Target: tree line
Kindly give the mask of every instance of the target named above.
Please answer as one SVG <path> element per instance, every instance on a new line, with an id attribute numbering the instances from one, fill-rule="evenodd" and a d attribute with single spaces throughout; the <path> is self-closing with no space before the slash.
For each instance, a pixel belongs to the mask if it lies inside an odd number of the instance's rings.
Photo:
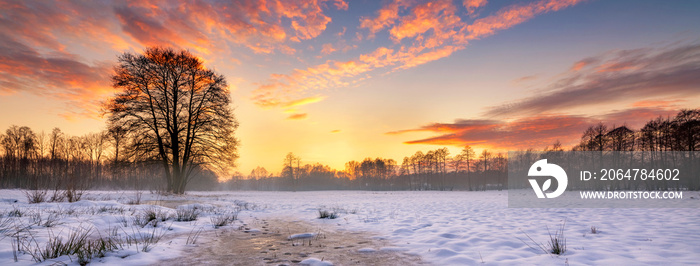
<path id="1" fill-rule="evenodd" d="M 223 189 L 244 190 L 287 190 L 291 191 L 304 190 L 460 190 L 474 190 L 503 189 L 507 167 L 506 155 L 502 153 L 493 153 L 487 150 L 483 151 L 477 156 L 473 148 L 467 146 L 458 154 L 451 158 L 448 148 L 442 148 L 425 152 L 419 151 L 411 156 L 405 157 L 400 166 L 394 159 L 384 158 L 366 158 L 361 161 L 348 161 L 343 170 L 336 170 L 326 165 L 318 163 L 302 163 L 302 158 L 291 153 L 284 158 L 282 171 L 278 174 L 271 173 L 262 167 L 254 168 L 247 177 L 239 173 L 235 175 L 229 180 L 223 183 Z"/>
<path id="2" fill-rule="evenodd" d="M 506 153 L 483 150 L 478 154 L 472 147 L 466 146 L 459 153 L 452 156 L 447 148 L 442 148 L 425 152 L 419 151 L 410 156 L 404 157 L 400 164 L 393 159 L 381 158 L 366 158 L 361 161 L 348 161 L 343 170 L 336 170 L 318 163 L 302 163 L 302 159 L 290 152 L 283 160 L 283 169 L 280 174 L 274 174 L 261 167 L 256 167 L 247 177 L 239 173 L 223 185 L 227 189 L 264 190 L 309 190 L 332 189 L 389 190 L 476 190 L 503 189 L 507 184 L 508 159 Z M 682 110 L 673 117 L 659 117 L 649 121 L 640 130 L 634 130 L 625 125 L 617 126 L 609 126 L 603 123 L 592 125 L 584 131 L 578 144 L 572 147 L 570 151 L 644 151 L 650 159 L 662 156 L 660 152 L 675 151 L 698 151 L 700 147 L 700 109 Z M 545 154 L 565 151 L 559 140 L 542 150 Z M 529 149 L 519 153 L 532 154 L 535 150 Z M 687 156 L 695 156 L 693 152 Z"/>
<path id="3" fill-rule="evenodd" d="M 688 110 L 682 110 L 673 117 L 661 117 L 648 121 L 641 129 L 636 131 L 629 128 L 626 125 L 609 127 L 602 123 L 592 126 L 585 130 L 582 136 L 581 141 L 573 150 L 580 151 L 683 151 L 697 151 L 700 147 L 700 109 L 690 109 Z"/>
<path id="4" fill-rule="evenodd" d="M 123 129 L 113 128 L 95 133 L 91 133 L 80 136 L 73 136 L 65 133 L 58 127 L 47 133 L 43 131 L 38 133 L 28 127 L 13 125 L 0 134 L 0 187 L 5 188 L 47 189 L 62 190 L 107 189 L 130 189 L 165 190 L 164 184 L 153 178 L 162 174 L 162 170 L 151 162 L 137 160 L 133 151 L 127 150 L 129 137 Z M 217 176 L 213 172 L 200 169 L 191 187 L 203 189 L 213 189 L 218 185 Z"/>

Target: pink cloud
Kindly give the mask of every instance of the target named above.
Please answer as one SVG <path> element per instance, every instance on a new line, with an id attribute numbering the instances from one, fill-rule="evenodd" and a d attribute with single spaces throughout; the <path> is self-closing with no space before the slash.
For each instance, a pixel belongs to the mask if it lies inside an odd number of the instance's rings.
<path id="1" fill-rule="evenodd" d="M 478 19 L 466 28 L 468 35 L 464 36 L 465 41 L 482 38 L 493 34 L 499 30 L 503 30 L 524 22 L 540 14 L 559 10 L 582 2 L 582 0 L 545 0 L 523 5 L 516 4 L 502 9 L 492 15 Z"/>
<path id="2" fill-rule="evenodd" d="M 399 9 L 404 8 L 408 5 L 410 5 L 410 1 L 403 1 L 395 0 L 385 5 L 376 12 L 376 17 L 372 18 L 364 17 L 360 19 L 360 28 L 369 30 L 369 35 L 372 39 L 376 33 L 394 24 L 399 17 Z"/>
<path id="3" fill-rule="evenodd" d="M 700 96 L 700 74 L 700 44 L 680 44 L 675 46 L 656 49 L 644 49 L 624 50 L 606 53 L 579 61 L 575 65 L 586 65 L 561 74 L 560 79 L 553 82 L 545 88 L 548 93 L 530 97 L 500 106 L 490 108 L 486 114 L 492 116 L 528 115 L 556 111 L 560 112 L 572 108 L 633 100 L 638 102 L 649 101 L 665 101 L 670 98 L 675 99 L 683 97 L 695 97 Z"/>
<path id="4" fill-rule="evenodd" d="M 405 143 L 410 144 L 448 145 L 461 147 L 467 145 L 483 148 L 502 150 L 513 150 L 533 148 L 538 149 L 550 145 L 558 140 L 567 147 L 577 144 L 586 128 L 598 122 L 602 122 L 612 126 L 626 125 L 632 128 L 640 128 L 646 122 L 659 116 L 673 115 L 677 110 L 663 108 L 637 107 L 612 112 L 599 116 L 571 115 L 543 115 L 526 117 L 510 121 L 502 120 L 458 120 L 453 123 L 435 123 L 413 129 L 390 132 L 386 134 L 404 134 L 414 132 L 432 132 L 438 135 L 423 139 L 407 141 Z"/>
<path id="5" fill-rule="evenodd" d="M 486 5 L 487 4 L 487 0 L 465 0 L 463 1 L 463 5 L 467 10 L 468 14 L 472 15 L 473 14 L 475 13 L 477 9 Z"/>
<path id="6" fill-rule="evenodd" d="M 348 10 L 348 3 L 342 0 L 300 0 L 291 5 L 278 0 L 260 1 L 247 0 L 227 1 L 96 1 L 92 2 L 74 1 L 51 2 L 9 1 L 0 0 L 2 16 L 0 26 L 1 46 L 6 49 L 0 52 L 0 91 L 5 94 L 25 91 L 53 97 L 69 102 L 71 114 L 95 114 L 99 109 L 96 99 L 100 99 L 111 90 L 109 78 L 112 62 L 79 57 L 75 53 L 84 48 L 93 49 L 85 53 L 110 54 L 110 60 L 114 60 L 115 51 L 106 51 L 103 47 L 110 47 L 118 51 L 140 51 L 144 46 L 161 45 L 192 50 L 198 55 L 227 54 L 232 48 L 244 47 L 257 54 L 293 54 L 297 51 L 291 46 L 295 41 L 313 39 L 323 33 L 332 20 L 325 12 L 330 9 Z M 228 58 L 229 62 L 238 62 L 236 58 Z"/>

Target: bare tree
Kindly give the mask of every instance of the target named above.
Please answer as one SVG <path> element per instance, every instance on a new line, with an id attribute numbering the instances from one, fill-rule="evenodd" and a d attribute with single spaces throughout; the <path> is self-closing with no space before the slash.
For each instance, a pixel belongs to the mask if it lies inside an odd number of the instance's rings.
<path id="1" fill-rule="evenodd" d="M 607 142 L 608 146 L 608 150 L 619 151 L 630 151 L 634 149 L 634 144 L 635 140 L 634 131 L 623 125 L 619 127 L 615 127 L 606 134 L 606 136 L 609 141 Z"/>
<path id="2" fill-rule="evenodd" d="M 64 135 L 59 128 L 54 128 L 51 133 L 49 137 L 50 137 L 50 148 L 51 158 L 52 160 L 60 158 L 59 152 L 60 154 L 61 147 L 63 144 L 63 139 Z"/>
<path id="3" fill-rule="evenodd" d="M 449 154 L 449 150 L 445 147 L 443 147 L 443 148 L 435 150 L 435 157 L 437 165 L 437 171 L 440 177 L 440 190 L 445 190 L 445 177 L 447 173 L 447 163 Z"/>
<path id="4" fill-rule="evenodd" d="M 44 158 L 47 147 L 47 143 L 48 139 L 47 138 L 47 134 L 43 131 L 37 135 L 37 149 L 38 157 L 40 158 Z"/>
<path id="5" fill-rule="evenodd" d="M 249 176 L 250 179 L 256 180 L 266 178 L 270 175 L 268 171 L 263 167 L 259 167 L 259 166 L 254 169 L 251 172 Z"/>
<path id="6" fill-rule="evenodd" d="M 676 133 L 677 144 L 676 150 L 696 151 L 700 145 L 700 109 L 690 110 L 683 109 L 679 112 L 673 121 Z"/>
<path id="7" fill-rule="evenodd" d="M 114 152 L 113 163 L 116 166 L 120 161 L 120 151 L 127 137 L 127 133 L 126 129 L 118 125 L 114 125 L 108 128 L 107 137 L 114 147 L 113 152 Z"/>
<path id="8" fill-rule="evenodd" d="M 106 134 L 103 132 L 99 132 L 97 133 L 89 133 L 83 137 L 84 139 L 89 159 L 92 163 L 101 162 L 103 153 L 104 153 Z"/>
<path id="9" fill-rule="evenodd" d="M 35 133 L 30 128 L 25 126 L 20 127 L 13 125 L 6 130 L 6 134 L 2 141 L 6 156 L 15 158 L 28 159 L 36 155 L 37 151 L 37 138 Z"/>
<path id="10" fill-rule="evenodd" d="M 458 156 L 463 160 L 466 165 L 465 170 L 466 168 L 467 177 L 466 175 L 467 181 L 467 186 L 471 191 L 471 188 L 472 190 L 470 172 L 471 174 L 472 163 L 476 157 L 476 154 L 472 147 L 471 148 L 468 144 L 467 147 L 466 145 Z"/>
<path id="11" fill-rule="evenodd" d="M 113 87 L 121 90 L 106 106 L 110 124 L 122 126 L 134 136 L 131 147 L 138 159 L 159 161 L 163 168 L 168 191 L 179 194 L 184 193 L 186 185 L 192 176 L 192 172 L 201 166 L 224 175 L 231 170 L 238 156 L 237 152 L 238 140 L 233 136 L 238 125 L 230 106 L 230 95 L 225 78 L 221 75 L 204 67 L 201 60 L 187 51 L 175 51 L 169 48 L 154 47 L 146 49 L 144 54 L 125 53 L 118 57 L 115 73 L 112 77 Z"/>
<path id="12" fill-rule="evenodd" d="M 288 177 L 291 182 L 291 185 L 294 191 L 296 191 L 297 183 L 300 175 L 300 171 L 301 157 L 296 156 L 291 152 L 285 156 L 284 161 L 283 176 Z"/>
<path id="13" fill-rule="evenodd" d="M 492 153 L 486 149 L 485 148 L 482 152 L 480 157 L 482 161 L 483 165 L 483 170 L 484 172 L 488 172 L 489 168 L 489 164 L 491 160 Z"/>

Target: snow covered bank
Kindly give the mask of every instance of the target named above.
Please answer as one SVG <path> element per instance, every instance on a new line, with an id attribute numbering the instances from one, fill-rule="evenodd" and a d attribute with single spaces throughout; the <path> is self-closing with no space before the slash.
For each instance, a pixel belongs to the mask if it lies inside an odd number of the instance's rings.
<path id="1" fill-rule="evenodd" d="M 43 246 L 50 234 L 67 236 L 72 229 L 89 227 L 103 235 L 142 237 L 153 232 L 164 236 L 145 253 L 142 244 L 127 246 L 94 259 L 92 263 L 142 265 L 183 255 L 182 250 L 193 245 L 188 240 L 198 231 L 214 230 L 213 218 L 239 211 L 237 220 L 225 228 L 236 228 L 251 220 L 289 217 L 315 224 L 330 226 L 338 230 L 375 232 L 378 236 L 391 241 L 392 245 L 375 249 L 401 251 L 422 256 L 425 261 L 439 265 L 467 265 L 484 263 L 490 265 L 522 264 L 533 265 L 569 264 L 574 265 L 599 264 L 696 264 L 700 257 L 700 212 L 696 209 L 521 209 L 507 208 L 507 193 L 503 191 L 469 192 L 383 192 L 349 191 L 293 192 L 194 192 L 182 197 L 164 197 L 143 192 L 143 201 L 149 205 L 130 205 L 125 203 L 137 196 L 135 192 L 89 192 L 85 200 L 74 203 L 50 203 L 28 204 L 21 190 L 1 190 L 0 215 L 14 225 L 31 225 L 30 229 L 39 246 Z M 160 222 L 154 227 L 150 224 L 143 227 L 133 225 L 134 217 L 150 211 L 175 215 L 175 209 L 160 206 L 200 209 L 199 215 L 195 221 L 176 221 L 172 218 Z M 546 254 L 532 245 L 549 241 L 548 227 L 552 233 L 566 220 L 564 231 L 568 250 L 560 256 Z M 17 263 L 14 262 L 12 238 L 4 235 L 0 241 L 0 265 L 25 265 L 35 263 L 29 254 L 19 254 Z M 699 192 L 687 192 L 683 200 L 694 206 L 700 197 Z M 57 224 L 47 227 L 36 223 L 37 212 L 44 222 L 53 214 Z M 318 219 L 320 209 L 338 214 L 337 219 Z M 66 256 L 44 263 L 51 264 L 56 260 L 77 265 L 76 259 Z M 21 217 L 9 217 L 16 211 L 23 213 Z M 212 241 L 207 237 L 201 237 L 197 242 Z M 593 234 L 590 227 L 595 227 L 598 232 Z M 3 232 L 11 232 L 11 227 Z"/>
<path id="2" fill-rule="evenodd" d="M 507 207 L 507 191 L 465 192 L 442 192 L 432 191 L 406 192 L 328 191 L 324 192 L 234 192 L 223 197 L 241 199 L 268 207 L 249 215 L 263 216 L 289 215 L 306 219 L 310 222 L 332 224 L 344 230 L 363 230 L 377 232 L 411 253 L 421 255 L 426 261 L 439 265 L 499 264 L 542 265 L 563 264 L 567 262 L 571 265 L 610 264 L 626 265 L 635 264 L 696 264 L 700 257 L 700 213 L 697 209 L 516 209 Z M 566 220 L 564 232 L 568 249 L 562 256 L 548 255 L 527 245 L 534 246 L 528 235 L 537 242 L 544 244 L 549 240 L 548 227 L 552 234 Z M 337 212 L 339 219 L 317 219 L 319 208 Z M 684 199 L 689 205 L 697 206 L 700 196 L 699 192 L 686 192 Z M 591 233 L 591 227 L 597 227 L 597 234 Z"/>

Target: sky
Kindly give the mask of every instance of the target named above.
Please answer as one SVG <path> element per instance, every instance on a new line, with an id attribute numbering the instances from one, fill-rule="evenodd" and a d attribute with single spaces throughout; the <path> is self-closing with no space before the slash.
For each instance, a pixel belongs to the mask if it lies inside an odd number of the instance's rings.
<path id="1" fill-rule="evenodd" d="M 638 129 L 649 119 L 672 115 L 682 108 L 700 108 L 700 1 L 591 1 L 565 0 L 509 1 L 468 0 L 458 1 L 346 1 L 342 0 L 252 1 L 0 1 L 0 131 L 12 125 L 30 126 L 36 133 L 58 127 L 70 135 L 80 135 L 105 129 L 105 117 L 100 106 L 116 92 L 109 82 L 118 54 L 139 53 L 151 45 L 186 49 L 204 60 L 206 66 L 227 77 L 239 127 L 237 135 L 241 143 L 237 170 L 246 175 L 258 165 L 279 173 L 284 156 L 291 151 L 307 163 L 319 162 L 341 170 L 347 161 L 379 157 L 400 160 L 416 152 L 448 147 L 454 156 L 467 144 L 479 150 L 505 151 L 530 148 L 542 149 L 558 140 L 567 147 L 577 143 L 586 127 L 599 122 Z"/>

